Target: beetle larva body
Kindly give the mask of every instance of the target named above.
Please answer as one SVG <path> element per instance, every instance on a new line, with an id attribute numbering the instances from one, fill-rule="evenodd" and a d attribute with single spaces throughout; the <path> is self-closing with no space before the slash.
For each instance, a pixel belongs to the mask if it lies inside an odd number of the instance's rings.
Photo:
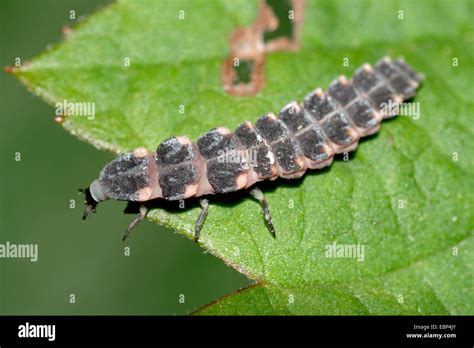
<path id="1" fill-rule="evenodd" d="M 330 165 L 335 154 L 355 150 L 360 138 L 377 132 L 383 119 L 395 116 L 392 111 L 403 101 L 412 97 L 423 78 L 401 59 L 393 62 L 387 56 L 376 64 L 375 69 L 365 63 L 350 80 L 342 76 L 332 82 L 326 93 L 319 88 L 305 97 L 303 103 L 292 102 L 283 107 L 278 118 L 272 113 L 265 114 L 253 124 L 247 121 L 238 126 L 234 133 L 223 127 L 213 129 L 205 133 L 193 143 L 185 136 L 172 137 L 162 142 L 153 154 L 142 148 L 122 155 L 104 167 L 98 179 L 91 184 L 89 192 L 89 203 L 94 205 L 106 199 L 112 199 L 143 202 L 157 198 L 176 200 L 235 191 L 250 187 L 262 180 L 273 180 L 279 178 L 299 178 L 309 169 L 317 169 Z"/>

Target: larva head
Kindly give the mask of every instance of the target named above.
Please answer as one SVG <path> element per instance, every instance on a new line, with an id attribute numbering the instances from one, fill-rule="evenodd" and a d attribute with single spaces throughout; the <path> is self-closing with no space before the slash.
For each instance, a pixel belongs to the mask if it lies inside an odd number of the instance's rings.
<path id="1" fill-rule="evenodd" d="M 150 178 L 150 163 L 154 164 L 154 157 L 148 153 L 146 149 L 142 148 L 137 148 L 136 150 L 122 154 L 106 165 L 102 170 L 98 179 L 94 180 L 90 186 L 84 190 L 80 190 L 85 194 L 85 209 L 83 217 L 85 219 L 90 212 L 94 212 L 97 204 L 108 199 L 128 201 L 147 201 L 151 195 Z"/>

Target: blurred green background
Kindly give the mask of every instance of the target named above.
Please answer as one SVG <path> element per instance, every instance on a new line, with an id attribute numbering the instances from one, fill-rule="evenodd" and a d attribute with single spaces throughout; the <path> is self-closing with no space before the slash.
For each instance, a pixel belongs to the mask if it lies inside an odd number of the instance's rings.
<path id="1" fill-rule="evenodd" d="M 38 244 L 39 258 L 36 263 L 26 259 L 0 259 L 0 314 L 184 314 L 225 294 L 247 285 L 251 282 L 182 236 L 146 221 L 136 229 L 126 243 L 121 242 L 122 233 L 134 216 L 123 214 L 124 202 L 108 202 L 99 207 L 99 212 L 84 223 L 81 219 L 83 198 L 77 194 L 77 189 L 87 186 L 97 175 L 104 164 L 113 158 L 112 154 L 100 151 L 70 135 L 54 122 L 54 109 L 32 94 L 12 76 L 1 71 L 0 78 L 1 109 L 0 122 L 1 136 L 0 243 Z M 2 0 L 0 7 L 0 62 L 2 67 L 13 65 L 16 56 L 25 62 L 45 49 L 46 45 L 62 41 L 62 27 L 71 25 L 109 2 L 96 0 Z M 76 20 L 69 20 L 69 10 L 75 10 Z M 21 162 L 15 162 L 15 152 L 21 152 Z M 125 246 L 130 246 L 131 256 L 124 256 Z M 70 304 L 70 294 L 74 294 L 77 302 Z M 75 200 L 76 208 L 70 209 L 70 200 Z M 185 303 L 180 303 L 180 294 L 184 294 Z"/>

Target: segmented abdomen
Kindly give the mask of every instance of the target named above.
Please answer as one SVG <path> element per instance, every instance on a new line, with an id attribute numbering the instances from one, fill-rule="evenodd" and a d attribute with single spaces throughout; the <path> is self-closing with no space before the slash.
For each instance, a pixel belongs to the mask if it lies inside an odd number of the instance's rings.
<path id="1" fill-rule="evenodd" d="M 357 70 L 353 78 L 349 80 L 342 76 L 330 84 L 327 94 L 318 88 L 307 96 L 302 104 L 292 102 L 283 107 L 278 118 L 273 113 L 267 113 L 257 120 L 255 125 L 247 121 L 240 125 L 233 134 L 228 128 L 215 128 L 202 135 L 194 145 L 187 137 L 176 137 L 165 140 L 157 149 L 156 160 L 158 167 L 159 184 L 164 198 L 171 200 L 183 199 L 193 196 L 230 192 L 249 187 L 261 180 L 273 180 L 278 177 L 295 178 L 302 176 L 307 169 L 321 168 L 331 164 L 334 154 L 354 150 L 360 138 L 378 131 L 381 121 L 385 118 L 396 116 L 388 109 L 413 96 L 423 77 L 417 73 L 401 59 L 392 62 L 388 57 L 377 62 L 375 69 L 366 64 Z"/>

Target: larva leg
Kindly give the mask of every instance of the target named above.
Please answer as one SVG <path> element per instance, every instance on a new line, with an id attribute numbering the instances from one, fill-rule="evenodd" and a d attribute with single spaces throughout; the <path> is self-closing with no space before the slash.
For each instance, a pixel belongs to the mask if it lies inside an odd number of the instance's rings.
<path id="1" fill-rule="evenodd" d="M 93 199 L 89 188 L 85 188 L 87 189 L 79 189 L 79 192 L 85 194 L 85 200 L 84 202 L 85 206 L 82 218 L 84 220 L 86 220 L 87 216 L 92 212 L 92 213 L 96 213 L 96 207 L 98 203 Z"/>
<path id="2" fill-rule="evenodd" d="M 138 216 L 130 223 L 122 238 L 123 242 L 127 238 L 132 229 L 136 227 L 146 216 L 148 212 L 148 208 L 141 204 Z"/>
<path id="3" fill-rule="evenodd" d="M 251 193 L 252 197 L 259 201 L 259 202 L 261 206 L 265 221 L 267 227 L 273 238 L 276 238 L 275 228 L 274 228 L 271 217 L 268 205 L 268 203 L 263 193 L 259 188 L 256 187 L 251 190 L 250 191 L 250 195 Z"/>
<path id="4" fill-rule="evenodd" d="M 202 208 L 201 212 L 196 222 L 195 226 L 194 237 L 194 241 L 197 242 L 199 238 L 201 229 L 207 216 L 209 204 L 209 201 L 206 199 L 200 199 L 200 204 Z"/>

